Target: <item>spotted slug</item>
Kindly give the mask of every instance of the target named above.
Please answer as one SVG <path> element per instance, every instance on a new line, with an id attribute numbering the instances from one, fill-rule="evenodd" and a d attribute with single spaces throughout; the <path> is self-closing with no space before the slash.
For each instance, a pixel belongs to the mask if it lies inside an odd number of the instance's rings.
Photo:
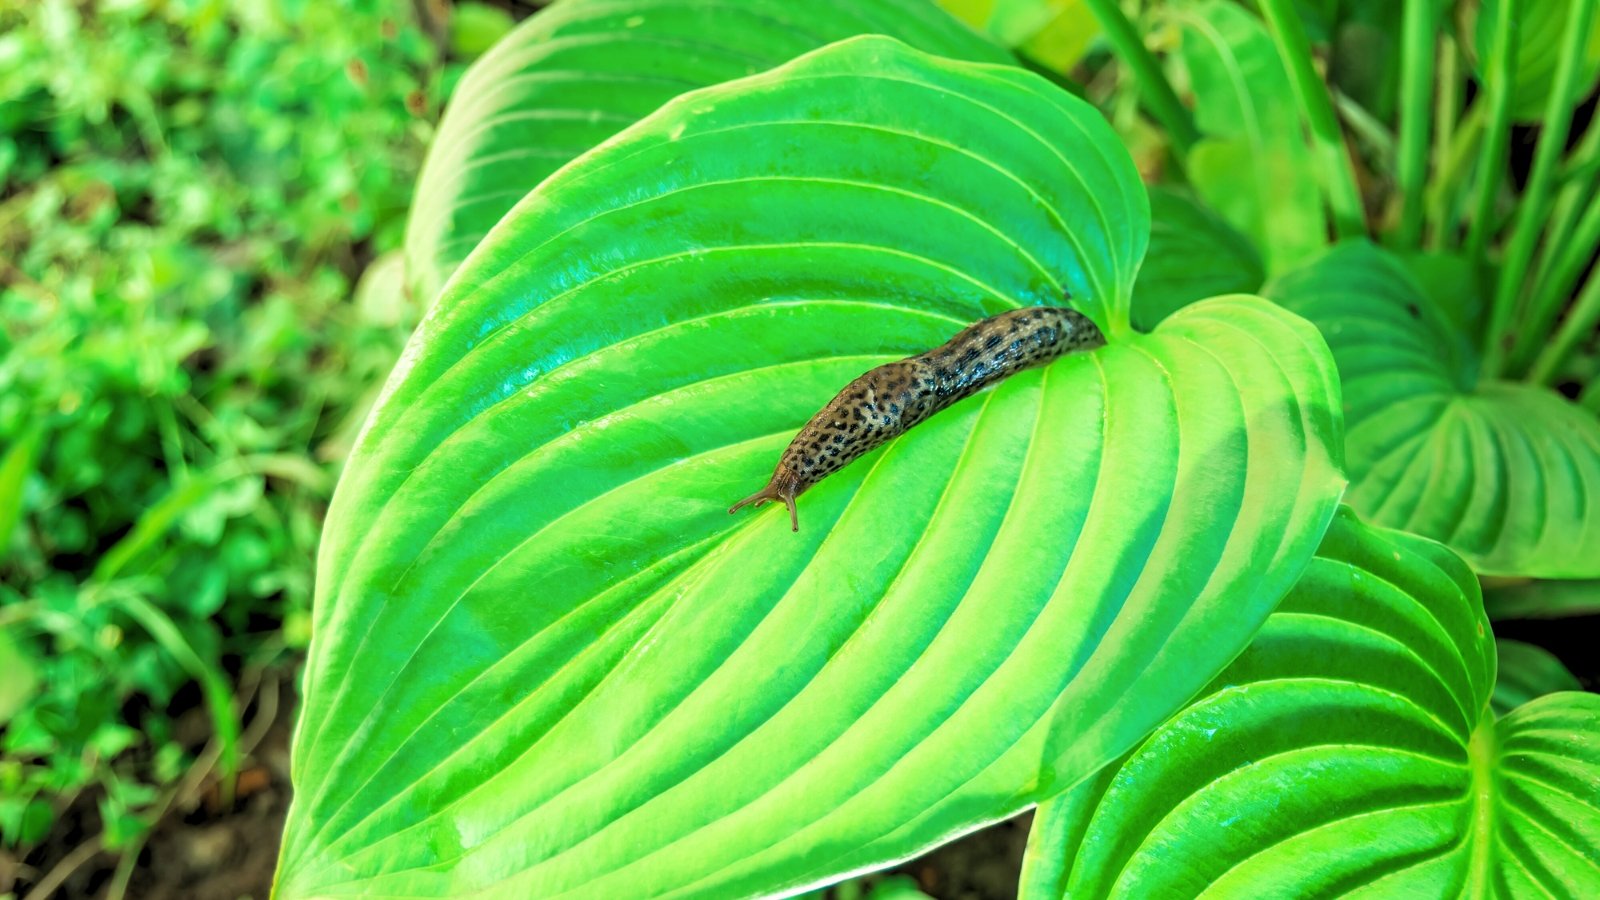
<path id="1" fill-rule="evenodd" d="M 807 422 L 784 451 L 767 485 L 729 508 L 730 515 L 743 507 L 781 500 L 789 510 L 793 530 L 799 532 L 795 499 L 807 489 L 869 451 L 956 402 L 1025 369 L 1048 363 L 1066 354 L 1105 345 L 1104 337 L 1091 320 L 1069 308 L 1027 307 L 986 318 L 962 330 L 948 342 L 927 352 L 879 366 L 854 379 Z"/>

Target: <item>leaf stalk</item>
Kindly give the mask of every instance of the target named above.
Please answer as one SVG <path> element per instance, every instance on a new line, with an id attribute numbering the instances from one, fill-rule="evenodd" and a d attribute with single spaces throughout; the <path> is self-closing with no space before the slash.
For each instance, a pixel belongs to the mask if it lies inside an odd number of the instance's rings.
<path id="1" fill-rule="evenodd" d="M 1138 32 L 1123 12 L 1117 0 L 1084 0 L 1105 32 L 1107 39 L 1119 59 L 1133 71 L 1140 96 L 1147 111 L 1166 130 L 1181 164 L 1200 137 L 1189 110 L 1182 104 L 1155 57 L 1146 46 Z"/>
<path id="2" fill-rule="evenodd" d="M 1334 232 L 1339 239 L 1358 237 L 1366 233 L 1365 214 L 1352 163 L 1325 84 L 1316 71 L 1308 38 L 1292 0 L 1261 0 L 1260 7 L 1290 77 L 1290 82 L 1300 102 L 1302 114 L 1311 134 L 1314 153 L 1324 172 L 1324 186 Z"/>
<path id="3" fill-rule="evenodd" d="M 1515 341 L 1526 337 L 1509 334 L 1518 302 L 1523 295 L 1525 277 L 1551 202 L 1551 193 L 1564 151 L 1579 87 L 1579 70 L 1594 10 L 1594 0 L 1569 0 L 1568 13 L 1554 84 L 1546 106 L 1527 188 L 1521 201 L 1509 247 L 1497 281 L 1485 347 L 1485 372 L 1491 377 L 1501 373 Z"/>

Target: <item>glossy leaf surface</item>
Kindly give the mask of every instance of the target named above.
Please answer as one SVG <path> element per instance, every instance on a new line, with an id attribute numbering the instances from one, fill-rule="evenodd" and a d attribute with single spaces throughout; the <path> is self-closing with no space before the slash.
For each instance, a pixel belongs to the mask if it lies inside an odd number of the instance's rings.
<path id="1" fill-rule="evenodd" d="M 1032 804 L 1112 760 L 1177 708 L 1237 653 L 1310 558 L 1340 493 L 1337 380 L 1326 348 L 1312 326 L 1257 297 L 1219 298 L 1189 306 L 1148 336 L 1128 328 L 1128 300 L 1149 227 L 1144 190 L 1112 131 L 1093 108 L 1021 69 L 941 61 L 884 38 L 837 44 L 767 74 L 683 96 L 539 186 L 473 254 L 417 333 L 354 453 L 329 516 L 279 886 L 283 898 L 344 894 L 543 896 L 745 895 L 796 888 L 895 860 Z M 938 415 L 804 494 L 794 535 L 781 508 L 728 517 L 727 503 L 760 485 L 793 432 L 855 373 L 936 344 L 976 318 L 1020 305 L 1061 302 L 1064 290 L 1111 334 L 1110 346 L 1021 374 Z"/>
<path id="2" fill-rule="evenodd" d="M 1172 5 L 1170 14 L 1181 33 L 1181 48 L 1175 58 L 1194 97 L 1195 122 L 1204 137 L 1188 155 L 1189 178 L 1205 202 L 1256 243 L 1270 272 L 1279 272 L 1302 262 L 1324 245 L 1325 225 L 1318 185 L 1320 174 L 1311 157 L 1287 73 L 1263 22 L 1237 3 L 1203 0 L 1197 3 Z"/>
<path id="3" fill-rule="evenodd" d="M 1366 243 L 1351 243 L 1270 284 L 1267 293 L 1317 324 L 1329 342 L 1343 376 L 1348 465 L 1353 484 L 1346 501 L 1374 522 L 1441 540 L 1466 557 L 1480 573 L 1576 579 L 1600 575 L 1600 422 L 1550 389 L 1478 378 L 1476 353 L 1392 257 Z"/>
<path id="4" fill-rule="evenodd" d="M 418 184 L 406 238 L 408 277 L 416 296 L 426 303 L 491 227 L 526 194 L 558 168 L 685 91 L 761 72 L 832 41 L 859 34 L 882 33 L 943 57 L 1002 62 L 1007 55 L 926 0 L 742 0 L 735 4 L 680 0 L 561 0 L 526 20 L 465 74 L 436 134 Z"/>
<path id="5" fill-rule="evenodd" d="M 1463 562 L 1440 545 L 1401 533 L 1368 528 L 1344 511 L 1309 569 L 1247 650 L 1190 706 L 1156 730 L 1122 763 L 1040 809 L 1031 836 L 1022 897 L 1220 897 L 1243 896 L 1502 897 L 1595 896 L 1600 887 L 1600 696 L 1572 692 L 1546 695 L 1497 722 L 1488 705 L 1495 669 L 1493 646 L 1473 575 Z"/>

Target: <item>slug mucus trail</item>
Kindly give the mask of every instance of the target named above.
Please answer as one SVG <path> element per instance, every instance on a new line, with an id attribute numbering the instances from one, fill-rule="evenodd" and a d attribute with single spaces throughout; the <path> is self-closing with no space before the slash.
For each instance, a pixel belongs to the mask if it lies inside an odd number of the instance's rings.
<path id="1" fill-rule="evenodd" d="M 795 499 L 811 486 L 876 447 L 958 401 L 1023 370 L 1047 363 L 1064 355 L 1105 345 L 1104 337 L 1091 320 L 1070 308 L 1029 306 L 984 319 L 961 331 L 945 344 L 921 354 L 879 366 L 854 379 L 807 422 L 784 451 L 767 486 L 731 506 L 730 514 L 745 506 L 780 500 L 788 507 L 794 532 L 799 530 Z"/>

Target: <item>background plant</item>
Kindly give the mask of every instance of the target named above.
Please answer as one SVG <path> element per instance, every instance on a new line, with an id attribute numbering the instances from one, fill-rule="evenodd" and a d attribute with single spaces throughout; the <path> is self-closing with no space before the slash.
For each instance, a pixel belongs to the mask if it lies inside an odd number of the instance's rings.
<path id="1" fill-rule="evenodd" d="M 662 9 L 567 1 L 515 32 L 469 77 L 434 149 L 407 227 L 408 261 L 386 255 L 357 292 L 356 273 L 397 244 L 418 156 L 459 68 L 441 65 L 438 41 L 466 59 L 495 45 L 511 17 L 487 6 L 466 6 L 444 23 L 433 5 L 46 4 L 2 11 L 0 137 L 0 309 L 6 322 L 0 376 L 0 555 L 0 663 L 20 675 L 0 685 L 0 834 L 26 856 L 58 813 L 93 802 L 126 873 L 182 772 L 227 765 L 239 704 L 262 668 L 292 657 L 310 633 L 311 560 L 330 484 L 411 322 L 489 229 L 548 174 L 687 89 L 756 73 L 838 37 L 884 31 L 943 55 L 1020 64 L 1091 100 L 1109 117 L 1149 188 L 1150 245 L 1131 293 L 1130 324 L 1146 332 L 1199 299 L 1262 291 L 1318 323 L 1343 375 L 1351 501 L 1368 519 L 1442 539 L 1489 579 L 1485 599 L 1500 628 L 1571 654 L 1592 632 L 1592 618 L 1539 631 L 1535 620 L 1595 613 L 1593 504 L 1595 331 L 1596 129 L 1587 126 L 1600 29 L 1586 3 L 1165 3 L 950 1 L 945 7 L 995 39 L 986 46 L 916 2 L 859 3 L 796 29 L 784 5 L 749 4 L 744 17 L 688 15 L 662 30 Z M 1501 639 L 1495 712 L 1578 684 L 1547 652 Z M 834 344 L 864 332 L 920 349 L 917 327 L 848 321 Z M 895 271 L 869 280 L 921 294 L 961 293 Z M 1090 810 L 1083 790 L 1046 806 L 1045 825 Z M 577 318 L 569 331 L 605 346 L 610 327 Z M 1036 835 L 1037 851 L 1070 868 L 1072 854 Z M 1420 681 L 1406 686 L 1427 713 L 1440 695 Z M 172 720 L 183 709 L 210 710 L 200 731 Z M 1015 213 L 987 209 L 985 220 L 1009 231 Z M 757 326 L 742 340 L 766 354 L 769 335 Z M 797 391 L 792 375 L 773 382 L 774 394 Z M 888 880 L 873 895 L 915 890 Z"/>
<path id="2" fill-rule="evenodd" d="M 143 835 L 202 743 L 174 711 L 206 706 L 224 771 L 233 763 L 234 683 L 288 660 L 307 640 L 314 549 L 331 482 L 365 407 L 417 312 L 402 293 L 384 290 L 353 300 L 355 277 L 374 255 L 397 245 L 440 76 L 437 46 L 394 4 L 50 3 L 0 7 L 0 479 L 0 664 L 6 684 L 0 704 L 0 839 L 26 860 L 75 800 L 98 806 L 103 845 L 136 860 Z"/>

